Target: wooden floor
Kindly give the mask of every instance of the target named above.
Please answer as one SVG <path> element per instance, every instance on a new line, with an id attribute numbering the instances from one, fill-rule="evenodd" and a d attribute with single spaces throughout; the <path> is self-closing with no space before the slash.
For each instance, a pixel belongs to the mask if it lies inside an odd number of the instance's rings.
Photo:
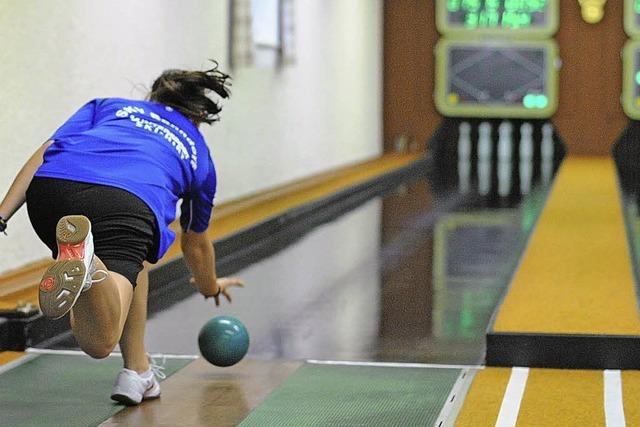
<path id="1" fill-rule="evenodd" d="M 159 400 L 146 402 L 142 405 L 124 410 L 102 424 L 102 426 L 117 426 L 121 425 L 140 426 L 236 426 L 278 386 L 300 366 L 300 362 L 272 360 L 267 361 L 255 360 L 243 360 L 237 365 L 226 368 L 216 368 L 202 359 L 198 359 L 162 383 L 162 396 Z"/>

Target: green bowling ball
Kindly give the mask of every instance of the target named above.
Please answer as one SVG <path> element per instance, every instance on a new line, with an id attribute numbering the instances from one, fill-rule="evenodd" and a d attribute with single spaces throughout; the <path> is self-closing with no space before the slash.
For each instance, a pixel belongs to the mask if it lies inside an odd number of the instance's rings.
<path id="1" fill-rule="evenodd" d="M 246 328 L 240 320 L 230 316 L 218 316 L 208 321 L 201 329 L 198 338 L 198 343 L 201 354 L 208 362 L 216 366 L 223 367 L 230 366 L 236 364 L 246 355 L 249 345 L 249 336 Z"/>

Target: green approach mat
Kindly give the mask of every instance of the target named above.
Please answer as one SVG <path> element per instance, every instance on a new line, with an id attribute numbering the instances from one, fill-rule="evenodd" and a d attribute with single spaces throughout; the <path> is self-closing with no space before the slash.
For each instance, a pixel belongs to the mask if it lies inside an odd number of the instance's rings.
<path id="1" fill-rule="evenodd" d="M 110 400 L 110 394 L 117 375 L 122 367 L 122 359 L 118 357 L 111 357 L 98 361 L 82 355 L 47 355 L 39 356 L 0 375 L 0 425 L 4 427 L 15 426 L 70 426 L 96 426 L 124 408 Z M 167 359 L 165 365 L 165 374 L 169 376 L 193 361 L 188 359 Z"/>
<path id="2" fill-rule="evenodd" d="M 432 426 L 440 412 L 451 389 L 460 373 L 459 369 L 443 369 L 355 366 L 324 365 L 306 364 L 300 368 L 277 389 L 241 423 L 241 427 L 260 426 L 385 426 Z"/>

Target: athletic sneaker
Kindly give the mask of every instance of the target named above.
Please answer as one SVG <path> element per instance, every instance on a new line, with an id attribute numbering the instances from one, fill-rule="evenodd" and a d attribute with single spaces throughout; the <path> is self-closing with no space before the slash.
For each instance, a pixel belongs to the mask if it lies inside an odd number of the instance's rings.
<path id="1" fill-rule="evenodd" d="M 92 284 L 104 280 L 108 273 L 103 270 L 96 270 L 94 255 L 93 237 L 91 233 L 91 223 L 87 217 L 78 215 L 64 217 L 59 220 L 56 229 L 56 235 L 58 250 L 58 255 L 56 261 L 43 275 L 39 288 L 39 302 L 42 313 L 48 318 L 57 319 L 63 316 L 73 307 L 81 292 L 90 288 Z M 97 280 L 91 278 L 96 273 L 101 273 L 105 276 Z"/>
<path id="2" fill-rule="evenodd" d="M 160 386 L 156 377 L 162 379 L 167 378 L 162 371 L 163 367 L 151 363 L 149 370 L 141 374 L 129 369 L 123 368 L 117 378 L 111 395 L 111 399 L 127 405 L 135 405 L 139 404 L 144 400 L 154 399 L 160 397 Z"/>

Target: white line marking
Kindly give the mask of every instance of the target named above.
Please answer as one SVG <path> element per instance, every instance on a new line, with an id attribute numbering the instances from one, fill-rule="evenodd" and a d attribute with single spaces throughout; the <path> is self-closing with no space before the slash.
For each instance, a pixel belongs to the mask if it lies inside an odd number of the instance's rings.
<path id="1" fill-rule="evenodd" d="M 473 369 L 480 370 L 485 368 L 481 365 L 453 365 L 433 364 L 411 363 L 381 362 L 348 361 L 318 360 L 310 359 L 305 362 L 312 364 L 329 365 L 352 366 L 388 367 L 409 368 L 424 368 L 447 369 Z"/>
<path id="2" fill-rule="evenodd" d="M 151 353 L 148 355 L 152 358 L 158 358 L 177 359 L 194 360 L 199 359 L 199 355 L 183 355 L 169 354 L 155 353 Z M 121 353 L 118 352 L 117 355 L 121 356 Z"/>
<path id="3" fill-rule="evenodd" d="M 519 367 L 513 367 L 510 378 L 504 394 L 500 410 L 496 424 L 496 427 L 511 427 L 515 426 L 518 417 L 520 406 L 526 385 L 529 372 L 529 368 Z"/>
<path id="4" fill-rule="evenodd" d="M 434 427 L 453 427 L 464 400 L 468 392 L 471 383 L 475 374 L 475 370 L 464 369 L 458 377 L 452 388 L 434 425 Z"/>
<path id="5" fill-rule="evenodd" d="M 626 426 L 623 403 L 623 397 L 621 373 L 620 370 L 606 370 L 603 372 L 604 380 L 604 403 L 606 426 L 609 427 L 622 427 Z"/>
<path id="6" fill-rule="evenodd" d="M 36 355 L 25 355 L 18 359 L 12 361 L 1 366 L 0 367 L 0 374 L 4 373 L 29 361 L 37 357 Z"/>
<path id="7" fill-rule="evenodd" d="M 55 350 L 47 349 L 29 348 L 25 350 L 27 353 L 40 354 L 63 355 L 77 355 L 89 357 L 85 352 L 74 350 Z M 157 353 L 155 354 L 149 354 L 150 357 L 155 358 L 180 359 L 194 360 L 200 357 L 196 355 L 183 355 L 167 354 Z M 112 352 L 108 357 L 121 357 L 121 352 Z"/>

